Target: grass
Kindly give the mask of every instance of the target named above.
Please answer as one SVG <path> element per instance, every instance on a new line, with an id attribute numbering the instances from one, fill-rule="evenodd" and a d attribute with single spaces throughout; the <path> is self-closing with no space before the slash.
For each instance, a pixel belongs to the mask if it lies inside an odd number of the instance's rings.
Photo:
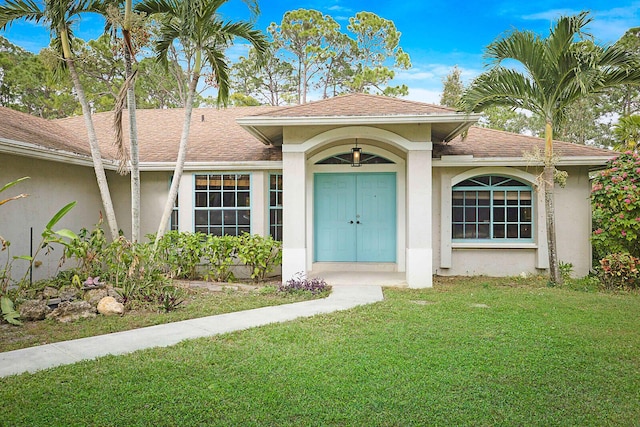
<path id="1" fill-rule="evenodd" d="M 56 342 L 104 334 L 160 324 L 207 316 L 239 311 L 268 306 L 286 304 L 311 298 L 302 294 L 278 294 L 274 292 L 246 291 L 229 289 L 221 292 L 211 292 L 205 289 L 193 288 L 183 290 L 186 294 L 184 301 L 177 309 L 166 313 L 156 310 L 135 310 L 127 312 L 124 316 L 98 316 L 92 319 L 84 319 L 68 324 L 64 324 L 54 320 L 50 320 L 31 322 L 25 322 L 23 326 L 17 327 L 7 324 L 0 325 L 0 352 Z"/>
<path id="2" fill-rule="evenodd" d="M 384 302 L 336 313 L 209 338 L 187 341 L 169 348 L 147 350 L 120 357 L 112 356 L 37 373 L 0 379 L 0 397 L 3 403 L 3 425 L 187 426 L 214 425 L 316 426 L 535 425 L 637 425 L 640 415 L 640 295 L 587 292 L 541 286 L 537 281 L 480 279 L 440 280 L 432 290 L 386 289 Z"/>

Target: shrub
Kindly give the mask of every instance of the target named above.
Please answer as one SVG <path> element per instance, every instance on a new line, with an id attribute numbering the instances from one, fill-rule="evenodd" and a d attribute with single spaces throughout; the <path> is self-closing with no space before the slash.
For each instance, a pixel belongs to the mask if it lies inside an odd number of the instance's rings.
<path id="1" fill-rule="evenodd" d="M 331 288 L 322 278 L 307 278 L 303 272 L 299 272 L 291 279 L 286 282 L 281 284 L 278 289 L 279 292 L 287 293 L 308 292 L 314 295 L 318 295 L 328 293 Z"/>
<path id="2" fill-rule="evenodd" d="M 637 258 L 628 253 L 614 253 L 606 256 L 600 261 L 602 281 L 605 287 L 611 289 L 640 288 L 640 258 Z"/>
<path id="3" fill-rule="evenodd" d="M 635 257 L 640 257 L 640 154 L 627 151 L 609 162 L 606 169 L 598 173 L 593 182 L 591 195 L 593 211 L 593 228 L 592 241 L 595 255 L 599 260 L 608 254 L 621 253 L 627 253 Z"/>
<path id="4" fill-rule="evenodd" d="M 240 238 L 237 255 L 240 261 L 249 267 L 251 272 L 251 278 L 255 281 L 263 281 L 268 273 L 272 272 L 282 261 L 282 255 L 281 242 L 274 240 L 271 236 L 265 237 L 258 235 L 252 235 L 245 233 Z"/>
<path id="5" fill-rule="evenodd" d="M 193 233 L 185 232 L 171 231 L 166 233 L 158 243 L 156 255 L 156 260 L 160 263 L 166 266 L 165 271 L 169 277 L 173 278 L 196 279 L 198 274 L 197 268 L 200 264 L 203 256 L 203 252 L 204 242 L 206 238 L 204 234 L 200 233 Z M 154 241 L 155 237 L 149 240 Z"/>
<path id="6" fill-rule="evenodd" d="M 238 237 L 234 236 L 219 236 L 207 235 L 203 250 L 203 258 L 209 262 L 207 279 L 223 282 L 234 280 L 234 276 L 231 271 L 240 242 Z"/>

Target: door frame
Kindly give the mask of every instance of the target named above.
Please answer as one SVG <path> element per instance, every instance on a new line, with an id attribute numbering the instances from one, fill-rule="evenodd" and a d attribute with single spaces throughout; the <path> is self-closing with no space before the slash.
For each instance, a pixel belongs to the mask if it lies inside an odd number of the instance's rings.
<path id="1" fill-rule="evenodd" d="M 396 174 L 396 263 L 375 263 L 341 262 L 340 268 L 356 271 L 364 264 L 371 268 L 371 264 L 385 264 L 380 266 L 381 271 L 389 271 L 406 272 L 406 202 L 407 198 L 406 177 L 406 160 L 395 153 L 384 148 L 384 143 L 374 141 L 358 140 L 364 152 L 384 157 L 394 162 L 393 164 L 378 164 L 364 165 L 356 170 L 349 165 L 317 165 L 316 163 L 328 157 L 342 153 L 349 152 L 353 145 L 353 141 L 344 144 L 336 145 L 316 153 L 306 159 L 306 204 L 305 208 L 306 216 L 306 234 L 305 238 L 309 249 L 306 254 L 306 265 L 310 266 L 326 264 L 315 262 L 315 239 L 314 208 L 315 204 L 314 195 L 314 173 L 368 173 L 391 172 Z M 338 263 L 326 263 L 334 266 Z"/>

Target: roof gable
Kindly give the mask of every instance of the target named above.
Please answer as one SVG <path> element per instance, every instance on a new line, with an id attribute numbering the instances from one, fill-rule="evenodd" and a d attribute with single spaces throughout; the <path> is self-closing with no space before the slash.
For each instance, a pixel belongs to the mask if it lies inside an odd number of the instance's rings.
<path id="1" fill-rule="evenodd" d="M 343 95 L 299 105 L 284 107 L 275 110 L 263 112 L 255 116 L 284 117 L 290 118 L 301 117 L 331 117 L 378 116 L 411 115 L 452 114 L 457 112 L 453 109 L 435 105 L 384 96 L 358 93 L 354 94 Z"/>

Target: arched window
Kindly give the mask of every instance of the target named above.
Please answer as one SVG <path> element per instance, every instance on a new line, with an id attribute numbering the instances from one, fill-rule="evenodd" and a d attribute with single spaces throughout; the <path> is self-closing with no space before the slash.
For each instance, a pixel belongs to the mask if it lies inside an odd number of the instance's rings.
<path id="1" fill-rule="evenodd" d="M 452 189 L 452 241 L 518 241 L 533 242 L 533 190 L 531 186 L 512 178 L 495 175 L 485 175 L 467 179 L 455 185 Z"/>
<path id="2" fill-rule="evenodd" d="M 326 158 L 315 163 L 321 165 L 325 165 L 344 164 L 346 165 L 351 164 L 352 159 L 351 157 L 351 153 L 344 153 L 331 156 Z M 373 154 L 366 153 L 362 152 L 360 164 L 393 164 L 394 162 L 386 158 Z"/>

